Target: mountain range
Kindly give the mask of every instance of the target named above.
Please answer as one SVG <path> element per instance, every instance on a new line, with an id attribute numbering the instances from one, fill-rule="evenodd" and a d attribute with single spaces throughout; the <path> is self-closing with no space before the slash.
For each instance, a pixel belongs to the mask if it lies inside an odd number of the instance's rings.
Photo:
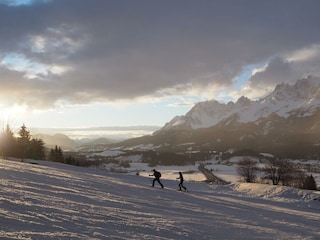
<path id="1" fill-rule="evenodd" d="M 55 148 L 55 146 L 57 146 L 61 147 L 64 151 L 68 151 L 72 150 L 73 151 L 79 149 L 98 149 L 101 147 L 99 146 L 104 146 L 112 143 L 112 141 L 108 139 L 104 138 L 97 138 L 93 139 L 89 138 L 81 139 L 73 139 L 68 136 L 64 134 L 57 133 L 57 134 L 50 135 L 50 134 L 39 133 L 32 136 L 34 137 L 43 140 L 47 148 Z"/>
<path id="2" fill-rule="evenodd" d="M 61 147 L 64 150 L 72 151 L 88 149 L 90 150 L 94 150 L 100 149 L 104 150 L 106 145 L 117 142 L 121 141 L 138 136 L 148 135 L 161 128 L 158 126 L 109 126 L 107 127 L 100 127 L 78 128 L 31 128 L 32 136 L 43 140 L 46 147 L 50 148 L 54 148 L 56 145 Z"/>
<path id="3" fill-rule="evenodd" d="M 132 147 L 143 144 L 148 144 L 161 151 L 214 151 L 223 152 L 231 149 L 235 151 L 239 150 L 248 149 L 259 152 L 267 152 L 280 157 L 313 158 L 318 158 L 320 154 L 320 78 L 311 76 L 299 80 L 293 85 L 283 83 L 276 86 L 273 92 L 264 97 L 254 101 L 242 96 L 235 102 L 223 103 L 213 100 L 198 103 L 185 115 L 175 117 L 159 130 L 148 136 L 131 139 L 121 142 L 122 147 Z"/>

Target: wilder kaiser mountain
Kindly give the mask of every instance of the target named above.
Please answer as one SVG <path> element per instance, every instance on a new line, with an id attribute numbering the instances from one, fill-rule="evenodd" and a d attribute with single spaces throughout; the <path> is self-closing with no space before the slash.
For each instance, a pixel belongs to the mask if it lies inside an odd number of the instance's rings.
<path id="1" fill-rule="evenodd" d="M 252 101 L 245 97 L 240 97 L 236 103 L 230 102 L 226 104 L 220 103 L 214 100 L 197 103 L 186 115 L 175 117 L 162 128 L 151 136 L 143 137 L 126 141 L 122 143 L 127 146 L 132 146 L 136 144 L 151 144 L 160 150 L 169 151 L 185 151 L 190 150 L 195 151 L 199 150 L 206 151 L 226 151 L 231 149 L 236 150 L 250 149 L 259 152 L 268 152 L 280 157 L 304 157 L 317 158 L 320 154 L 320 78 L 314 77 L 310 77 L 296 81 L 295 85 L 283 84 L 278 85 L 272 93 L 267 96 L 256 101 Z"/>
<path id="2" fill-rule="evenodd" d="M 291 116 L 303 117 L 313 115 L 320 107 L 320 78 L 310 77 L 306 79 L 298 80 L 295 85 L 283 84 L 278 85 L 271 94 L 257 101 L 252 101 L 245 97 L 240 97 L 236 103 L 230 102 L 226 104 L 220 103 L 214 100 L 198 103 L 184 116 L 176 117 L 164 126 L 161 130 L 167 130 L 179 127 L 185 127 L 193 129 L 206 128 L 212 127 L 222 123 L 226 125 L 230 124 L 233 122 L 244 123 L 255 122 L 260 119 L 269 117 L 273 113 L 280 117 L 287 118 Z"/>

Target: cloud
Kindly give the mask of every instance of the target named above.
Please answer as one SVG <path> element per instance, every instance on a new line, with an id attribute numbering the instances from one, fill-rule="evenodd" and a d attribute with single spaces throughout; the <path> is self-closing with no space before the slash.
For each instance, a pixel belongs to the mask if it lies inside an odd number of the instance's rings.
<path id="1" fill-rule="evenodd" d="M 36 1 L 30 5 L 9 6 L 0 4 L 0 59 L 13 53 L 22 56 L 29 64 L 27 68 L 19 69 L 1 65 L 0 74 L 1 96 L 18 99 L 33 107 L 51 107 L 58 103 L 86 103 L 96 101 L 114 101 L 124 99 L 130 100 L 147 96 L 157 97 L 184 94 L 200 94 L 209 98 L 218 90 L 232 88 L 234 78 L 239 75 L 245 66 L 270 61 L 265 71 L 256 73 L 249 81 L 248 90 L 266 89 L 280 81 L 288 81 L 304 72 L 319 73 L 315 66 L 319 59 L 315 55 L 307 61 L 298 61 L 299 50 L 320 44 L 320 34 L 318 30 L 320 1 L 302 1 L 287 0 L 265 2 L 248 0 L 238 1 L 155 1 L 140 0 L 134 1 L 66 0 L 54 0 L 50 1 Z M 44 70 L 34 71 L 35 66 L 42 66 Z M 13 83 L 20 88 L 11 92 Z"/>
<path id="2" fill-rule="evenodd" d="M 273 87 L 280 83 L 286 83 L 293 84 L 299 79 L 306 77 L 310 75 L 320 76 L 320 72 L 319 68 L 320 62 L 320 46 L 318 43 L 317 45 L 313 45 L 302 48 L 284 55 L 275 57 L 269 60 L 268 64 L 258 69 L 254 69 L 252 75 L 249 79 L 247 83 L 244 87 L 240 92 L 243 95 L 249 96 L 252 98 L 257 98 L 262 96 L 268 93 L 275 88 Z"/>
<path id="3" fill-rule="evenodd" d="M 249 79 L 249 84 L 250 84 L 252 88 L 262 88 L 266 87 L 273 86 L 278 83 L 285 82 L 283 83 L 293 81 L 294 78 L 291 67 L 291 63 L 284 59 L 280 57 L 276 57 L 272 59 L 271 59 L 268 64 L 266 68 L 263 71 L 257 72 Z"/>
<path id="4" fill-rule="evenodd" d="M 293 52 L 288 55 L 287 59 L 293 62 L 293 68 L 299 78 L 304 77 L 308 75 L 313 75 L 320 76 L 320 68 L 319 70 L 320 62 L 320 44 L 313 44 L 315 45 L 308 46 Z"/>

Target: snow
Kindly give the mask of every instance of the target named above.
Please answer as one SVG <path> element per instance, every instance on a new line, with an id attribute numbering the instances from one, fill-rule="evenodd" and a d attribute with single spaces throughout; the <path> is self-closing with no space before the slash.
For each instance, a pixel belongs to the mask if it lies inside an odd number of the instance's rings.
<path id="1" fill-rule="evenodd" d="M 271 113 L 275 113 L 280 117 L 286 118 L 299 112 L 302 112 L 303 116 L 311 116 L 320 105 L 320 95 L 318 90 L 320 85 L 320 78 L 314 77 L 298 80 L 295 85 L 281 84 L 276 87 L 274 91 L 267 96 L 256 101 L 252 101 L 244 97 L 239 98 L 236 103 L 231 102 L 227 103 L 220 103 L 214 100 L 197 103 L 186 115 L 173 118 L 162 130 L 167 130 L 173 127 L 185 125 L 193 129 L 208 128 L 216 125 L 224 120 L 229 120 L 225 124 L 235 120 L 240 123 L 255 122 L 262 118 L 268 117 Z"/>
<path id="2" fill-rule="evenodd" d="M 125 153 L 125 152 L 117 150 L 106 150 L 106 151 L 96 154 L 97 155 L 108 157 L 117 156 Z"/>
<path id="3" fill-rule="evenodd" d="M 137 149 L 142 150 L 150 150 L 158 148 L 160 146 L 155 146 L 152 144 L 141 144 L 139 145 L 134 146 L 130 147 L 124 149 L 127 150 L 133 150 Z"/>
<path id="4" fill-rule="evenodd" d="M 77 167 L 55 163 L 39 161 L 32 161 L 33 164 L 0 159 L 0 239 L 159 239 L 315 239 L 319 239 L 320 204 L 318 192 L 305 191 L 284 187 L 242 183 L 234 183 L 227 185 L 212 185 L 201 182 L 192 182 L 188 180 L 185 184 L 190 192 L 186 193 L 177 191 L 177 181 L 163 178 L 164 190 L 157 186 L 150 188 L 152 177 L 137 175 L 109 173 L 98 169 Z"/>
<path id="5" fill-rule="evenodd" d="M 273 154 L 267 153 L 261 153 L 259 154 L 265 157 L 269 157 L 272 158 L 275 156 Z"/>

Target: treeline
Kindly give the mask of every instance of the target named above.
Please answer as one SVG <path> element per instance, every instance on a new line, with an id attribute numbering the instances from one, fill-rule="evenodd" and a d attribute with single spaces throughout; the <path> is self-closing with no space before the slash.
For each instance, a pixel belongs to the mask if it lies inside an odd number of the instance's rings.
<path id="1" fill-rule="evenodd" d="M 24 159 L 45 160 L 73 165 L 86 167 L 97 166 L 101 165 L 101 161 L 91 160 L 87 160 L 85 156 L 81 156 L 74 154 L 64 154 L 61 148 L 56 145 L 54 149 L 50 149 L 45 148 L 44 143 L 42 139 L 34 138 L 32 136 L 25 125 L 23 124 L 19 130 L 16 137 L 8 124 L 0 134 L 0 155 L 4 158 L 20 158 L 22 162 Z"/>
<path id="2" fill-rule="evenodd" d="M 23 124 L 18 132 L 17 138 L 14 134 L 9 125 L 4 129 L 0 136 L 0 154 L 5 158 L 11 157 L 20 158 L 23 162 L 23 159 L 28 158 L 38 160 L 45 159 L 45 150 L 44 143 L 41 139 L 33 138 L 32 137 L 27 129 L 27 127 Z"/>
<path id="3" fill-rule="evenodd" d="M 304 189 L 317 190 L 317 185 L 313 176 L 312 175 L 308 175 L 294 164 L 286 159 L 270 159 L 265 162 L 262 167 L 258 167 L 258 163 L 256 160 L 249 157 L 243 157 L 238 163 L 237 172 L 238 170 L 239 175 L 243 178 L 245 182 L 255 182 L 259 176 L 262 181 L 270 182 L 274 185 L 278 185 L 289 186 Z"/>
<path id="4" fill-rule="evenodd" d="M 55 148 L 50 150 L 47 160 L 50 161 L 54 162 L 58 162 L 62 163 L 76 166 L 89 167 L 96 167 L 100 165 L 102 163 L 99 161 L 88 160 L 85 156 L 78 155 L 74 153 L 64 154 L 62 150 L 59 146 L 55 146 Z"/>
<path id="5" fill-rule="evenodd" d="M 147 152 L 142 152 L 142 162 L 144 163 L 148 163 L 149 167 L 153 167 L 157 165 L 163 165 L 167 166 L 174 165 L 178 166 L 191 165 L 195 164 L 195 162 L 200 161 L 207 159 L 209 159 L 213 155 L 206 152 L 199 152 L 190 154 L 180 153 L 169 152 L 151 151 L 145 151 Z"/>

